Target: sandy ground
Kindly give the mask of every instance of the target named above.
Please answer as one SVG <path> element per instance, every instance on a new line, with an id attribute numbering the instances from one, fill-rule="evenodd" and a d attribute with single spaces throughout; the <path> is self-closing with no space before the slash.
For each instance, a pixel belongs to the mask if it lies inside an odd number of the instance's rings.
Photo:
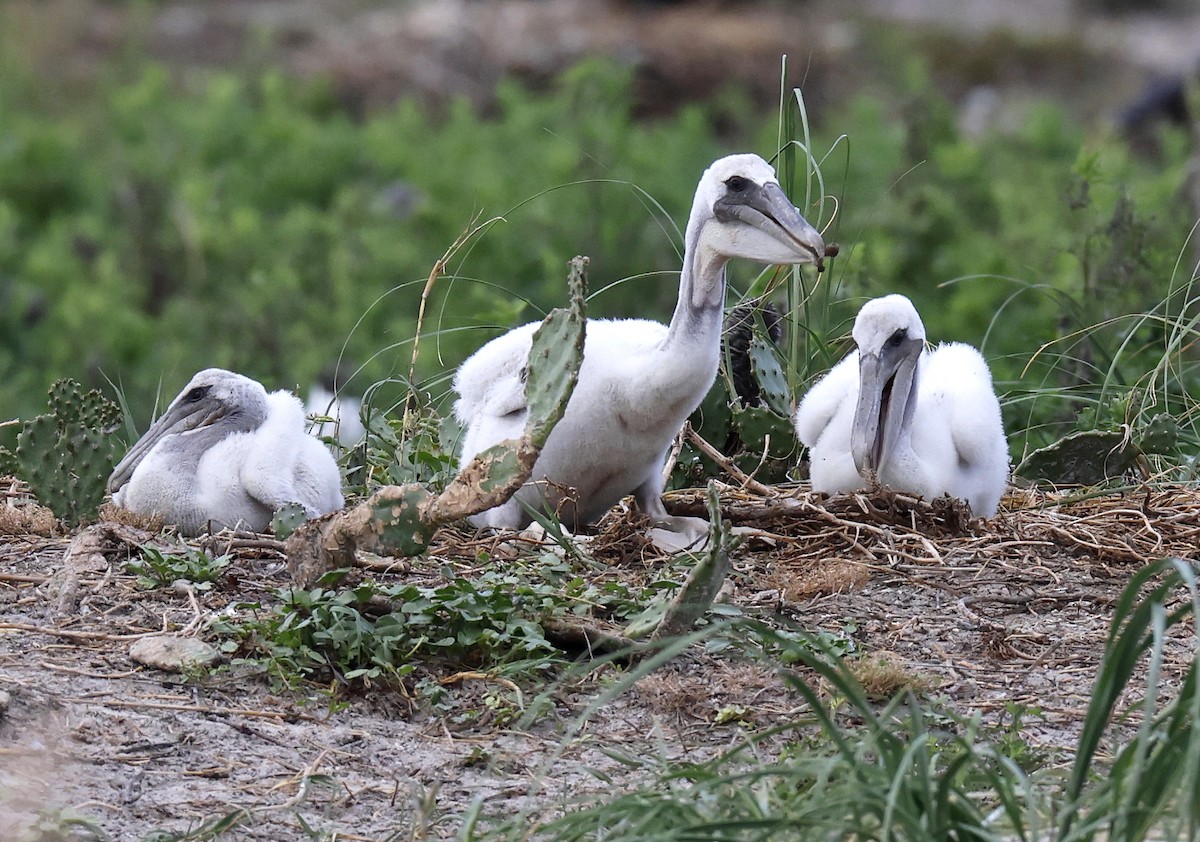
<path id="1" fill-rule="evenodd" d="M 47 816 L 83 815 L 116 839 L 140 839 L 153 830 L 183 832 L 232 815 L 239 823 L 230 839 L 306 839 L 304 826 L 341 839 L 449 838 L 474 799 L 499 814 L 552 811 L 585 795 L 636 785 L 648 775 L 613 758 L 703 760 L 772 725 L 797 718 L 804 708 L 770 664 L 694 648 L 619 693 L 621 670 L 609 665 L 553 686 L 516 689 L 497 676 L 423 665 L 454 694 L 446 709 L 432 709 L 403 689 L 378 687 L 332 697 L 322 684 L 283 689 L 244 667 L 228 664 L 188 677 L 139 665 L 129 655 L 134 640 L 164 631 L 219 643 L 209 624 L 235 602 L 273 600 L 274 589 L 289 586 L 286 565 L 270 550 L 245 551 L 210 592 L 139 588 L 123 568 L 137 534 L 68 553 L 69 539 L 10 535 L 0 545 L 0 825 L 28 828 Z M 882 657 L 925 685 L 927 698 L 995 726 L 1010 721 L 1013 706 L 1027 709 L 1019 737 L 1053 763 L 1068 757 L 1086 707 L 1115 600 L 1133 572 L 1149 557 L 1194 550 L 1200 515 L 1200 495 L 1178 490 L 1134 499 L 1109 498 L 1061 507 L 1014 500 L 993 521 L 963 525 L 930 510 L 858 497 L 827 502 L 799 491 L 788 504 L 730 493 L 727 515 L 772 534 L 737 549 L 726 599 L 751 616 L 836 637 L 861 661 Z M 613 516 L 593 547 L 604 568 L 585 567 L 579 574 L 642 581 L 666 572 L 627 517 Z M 1180 629 L 1167 646 L 1164 693 L 1172 691 L 1195 654 L 1194 630 Z M 431 581 L 440 576 L 436 555 L 397 574 L 376 574 L 385 581 Z M 439 551 L 444 561 L 478 552 L 472 536 L 453 531 Z M 514 726 L 542 688 L 553 702 L 530 726 Z M 699 510 L 699 496 L 679 494 L 673 505 L 678 512 Z M 720 712 L 746 711 L 723 725 Z M 1118 722 L 1118 737 L 1134 726 Z"/>

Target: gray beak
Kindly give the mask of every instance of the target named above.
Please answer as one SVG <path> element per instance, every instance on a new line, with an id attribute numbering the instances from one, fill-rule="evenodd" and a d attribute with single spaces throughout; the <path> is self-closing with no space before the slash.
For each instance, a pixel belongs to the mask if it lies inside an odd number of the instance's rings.
<path id="1" fill-rule="evenodd" d="M 769 182 L 748 190 L 740 196 L 724 198 L 718 201 L 714 209 L 718 217 L 726 215 L 759 229 L 776 239 L 789 244 L 800 255 L 806 258 L 803 262 L 815 262 L 820 272 L 824 269 L 825 244 L 821 235 L 799 212 L 777 183 Z"/>
<path id="2" fill-rule="evenodd" d="M 139 464 L 161 439 L 171 434 L 184 433 L 209 425 L 219 420 L 228 413 L 228 408 L 222 402 L 212 398 L 205 398 L 195 402 L 185 402 L 178 399 L 152 424 L 115 467 L 107 483 L 108 493 L 114 493 L 128 482 Z"/>
<path id="3" fill-rule="evenodd" d="M 897 346 L 886 346 L 877 354 L 859 352 L 860 388 L 851 436 L 851 452 L 858 473 L 866 479 L 874 479 L 886 467 L 902 431 L 910 424 L 915 405 L 913 398 L 917 361 L 923 349 L 923 340 L 909 339 Z"/>

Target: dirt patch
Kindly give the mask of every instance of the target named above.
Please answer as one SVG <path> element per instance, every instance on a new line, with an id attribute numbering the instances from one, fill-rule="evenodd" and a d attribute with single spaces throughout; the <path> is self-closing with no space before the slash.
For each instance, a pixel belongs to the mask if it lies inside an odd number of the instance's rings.
<path id="1" fill-rule="evenodd" d="M 383 839 L 416 831 L 437 839 L 454 835 L 461 814 L 478 798 L 502 814 L 529 807 L 549 811 L 584 795 L 635 785 L 646 776 L 614 757 L 707 759 L 759 729 L 794 718 L 804 710 L 768 665 L 695 647 L 606 702 L 620 671 L 608 666 L 556 687 L 536 724 L 519 732 L 494 704 L 529 705 L 534 689 L 516 697 L 501 677 L 480 672 L 440 676 L 457 697 L 453 711 L 435 711 L 400 690 L 377 688 L 337 698 L 319 685 L 284 691 L 242 666 L 190 677 L 140 667 L 128 654 L 135 640 L 165 632 L 220 642 L 207 628 L 235 602 L 271 602 L 276 589 L 290 585 L 284 561 L 266 538 L 238 544 L 236 565 L 208 592 L 186 587 L 141 589 L 123 567 L 135 529 L 108 523 L 70 540 L 32 536 L 0 538 L 0 826 L 26 827 L 47 811 L 69 809 L 91 818 L 115 839 L 140 838 L 153 830 L 185 831 L 230 814 L 239 817 L 237 839 L 303 839 L 305 826 L 348 839 Z M 960 712 L 996 725 L 1024 705 L 1021 739 L 1052 754 L 1070 749 L 1085 710 L 1115 600 L 1135 569 L 1154 557 L 1194 554 L 1200 524 L 1200 495 L 1186 488 L 1065 503 L 1031 495 L 1011 499 L 992 522 L 962 522 L 955 507 L 860 495 L 826 500 L 801 491 L 761 500 L 729 488 L 722 497 L 727 517 L 764 533 L 737 550 L 727 600 L 748 615 L 838 638 L 860 658 L 863 682 L 916 687 Z M 666 570 L 629 517 L 618 512 L 607 520 L 591 551 L 606 564 L 579 574 L 641 582 Z M 446 531 L 434 555 L 372 574 L 391 581 L 436 580 L 442 565 L 475 565 L 484 542 L 464 533 Z M 1194 655 L 1193 630 L 1178 629 L 1168 646 L 1163 693 L 1173 692 Z M 669 501 L 677 514 L 702 509 L 701 493 L 678 493 Z M 579 719 L 591 704 L 598 715 Z"/>

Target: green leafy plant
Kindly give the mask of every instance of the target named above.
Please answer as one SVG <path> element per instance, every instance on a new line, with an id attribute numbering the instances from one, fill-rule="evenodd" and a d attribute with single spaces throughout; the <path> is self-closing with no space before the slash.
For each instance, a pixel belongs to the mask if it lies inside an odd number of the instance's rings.
<path id="1" fill-rule="evenodd" d="M 197 590 L 208 590 L 218 581 L 234 558 L 229 555 L 211 556 L 201 550 L 185 545 L 180 554 L 147 546 L 142 548 L 140 556 L 127 562 L 125 566 L 126 572 L 135 576 L 140 587 L 150 589 L 170 586 L 177 581 L 182 580 L 192 583 Z"/>
<path id="2" fill-rule="evenodd" d="M 222 648 L 249 663 L 261 664 L 289 685 L 301 680 L 334 678 L 341 682 L 396 682 L 408 679 L 418 669 L 426 675 L 444 668 L 496 671 L 511 677 L 544 675 L 548 669 L 564 663 L 565 655 L 550 631 L 565 622 L 590 617 L 618 623 L 631 619 L 668 587 L 659 581 L 634 589 L 618 580 L 596 582 L 578 574 L 571 561 L 549 551 L 529 558 L 480 560 L 480 567 L 468 576 L 444 571 L 446 581 L 436 584 L 382 584 L 371 580 L 342 591 L 323 587 L 283 590 L 279 605 L 242 604 L 235 613 L 221 618 L 214 627 L 227 638 Z M 424 677 L 417 682 L 434 704 L 448 692 L 435 681 Z"/>
<path id="3" fill-rule="evenodd" d="M 537 622 L 559 598 L 554 585 L 534 584 L 520 574 L 494 572 L 473 580 L 456 578 L 436 587 L 410 585 L 387 588 L 368 583 L 347 591 L 293 589 L 282 593 L 283 603 L 264 617 L 223 626 L 222 631 L 240 640 L 245 657 L 264 656 L 283 672 L 306 678 L 331 671 L 340 680 L 399 680 L 410 674 L 418 662 L 437 661 L 464 666 L 491 668 L 508 661 L 533 659 L 548 664 L 555 651 Z M 368 610 L 375 598 L 386 601 L 388 610 Z"/>
<path id="4" fill-rule="evenodd" d="M 369 424 L 365 452 L 365 470 L 362 475 L 360 493 L 367 493 L 379 484 L 396 485 L 419 483 L 433 490 L 442 491 L 458 472 L 458 460 L 445 444 L 443 432 L 446 423 L 428 397 L 410 385 L 407 399 L 404 404 L 389 407 Z M 372 391 L 368 390 L 367 401 L 371 399 Z"/>

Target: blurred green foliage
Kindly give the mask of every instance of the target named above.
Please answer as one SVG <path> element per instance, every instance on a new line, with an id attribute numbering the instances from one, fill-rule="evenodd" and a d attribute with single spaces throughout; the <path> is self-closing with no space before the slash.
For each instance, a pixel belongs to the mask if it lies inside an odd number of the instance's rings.
<path id="1" fill-rule="evenodd" d="M 197 369 L 211 365 L 240 370 L 273 386 L 306 386 L 342 352 L 365 366 L 350 386 L 362 390 L 379 380 L 406 373 L 420 292 L 434 262 L 477 215 L 507 218 L 477 239 L 435 287 L 427 331 L 439 332 L 436 345 L 427 341 L 419 375 L 438 375 L 495 332 L 459 331 L 470 326 L 510 327 L 515 320 L 534 320 L 562 299 L 563 266 L 574 253 L 595 253 L 598 277 L 610 279 L 677 265 L 674 223 L 624 180 L 636 175 L 640 186 L 675 213 L 688 207 L 698 173 L 720 151 L 701 109 L 685 110 L 663 125 L 635 126 L 629 114 L 628 77 L 599 66 L 584 66 L 565 76 L 558 91 L 541 97 L 503 83 L 495 116 L 485 120 L 459 101 L 435 117 L 413 101 L 353 124 L 322 84 L 295 82 L 271 71 L 255 78 L 216 73 L 194 89 L 176 85 L 164 68 L 149 65 L 135 82 L 107 87 L 89 114 L 38 114 L 0 97 L 0 288 L 4 325 L 0 349 L 0 404 L 14 416 L 34 408 L 49 379 L 67 371 L 91 385 L 118 385 L 137 419 L 146 418 L 160 386 L 168 393 Z M 675 294 L 670 279 L 639 282 L 635 308 L 602 296 L 599 312 L 668 312 Z"/>
<path id="2" fill-rule="evenodd" d="M 7 419 L 33 413 L 49 382 L 67 375 L 120 394 L 137 428 L 146 424 L 156 401 L 206 365 L 237 369 L 274 387 L 308 388 L 325 366 L 343 354 L 360 367 L 348 388 L 371 393 L 376 407 L 394 416 L 409 390 L 407 376 L 420 296 L 435 260 L 475 221 L 482 226 L 432 287 L 414 387 L 438 405 L 456 363 L 501 330 L 539 317 L 563 300 L 563 265 L 574 253 L 592 256 L 593 314 L 668 318 L 673 304 L 683 224 L 700 171 L 720 154 L 748 148 L 772 156 L 781 141 L 779 114 L 736 111 L 731 98 L 652 121 L 633 120 L 630 72 L 607 63 L 582 63 L 539 94 L 502 81 L 495 106 L 485 116 L 460 100 L 434 111 L 412 100 L 353 120 L 326 83 L 294 80 L 275 71 L 213 72 L 180 80 L 159 65 L 140 63 L 99 83 L 87 105 L 68 109 L 15 72 L 0 78 L 0 411 Z M 816 342 L 816 350 L 785 343 L 783 357 L 798 393 L 845 351 L 849 322 L 864 299 L 896 290 L 913 298 L 932 338 L 979 344 L 994 365 L 1016 454 L 1076 427 L 1079 410 L 1138 386 L 1148 415 L 1189 407 L 1195 383 L 1179 328 L 1191 311 L 1189 231 L 1194 214 L 1180 191 L 1188 153 L 1185 135 L 1168 136 L 1159 162 L 1138 161 L 1116 139 L 1085 131 L 1054 105 L 1036 105 L 1014 127 L 969 138 L 958 129 L 954 110 L 911 57 L 891 90 L 866 93 L 807 117 L 830 202 L 801 209 L 843 247 L 813 298 L 795 307 L 792 333 Z M 782 171 L 791 196 L 803 205 L 805 168 L 793 158 Z M 743 265 L 733 267 L 734 292 L 759 284 Z"/>

